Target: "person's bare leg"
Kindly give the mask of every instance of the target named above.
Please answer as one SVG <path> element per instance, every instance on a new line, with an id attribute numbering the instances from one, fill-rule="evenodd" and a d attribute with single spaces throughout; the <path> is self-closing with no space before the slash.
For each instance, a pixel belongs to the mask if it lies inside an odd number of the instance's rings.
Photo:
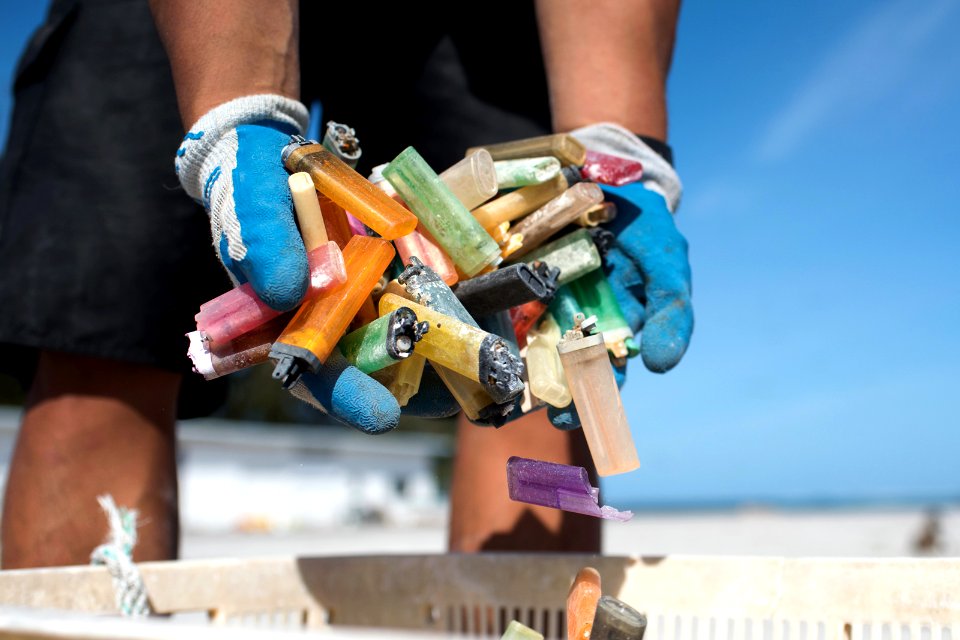
<path id="1" fill-rule="evenodd" d="M 106 538 L 108 527 L 96 496 L 112 494 L 118 506 L 138 509 L 138 539 L 133 558 L 138 561 L 176 558 L 179 540 L 175 448 L 175 414 L 180 375 L 150 367 L 44 351 L 28 396 L 7 482 L 2 521 L 2 565 L 5 569 L 89 563 L 90 552 Z"/>
<path id="2" fill-rule="evenodd" d="M 506 461 L 512 455 L 587 467 L 595 483 L 590 455 L 581 431 L 563 432 L 551 426 L 544 410 L 524 417 L 500 429 L 477 427 L 461 416 L 458 425 L 458 437 L 451 492 L 451 512 L 449 532 L 449 547 L 451 551 L 465 552 L 488 551 L 553 551 L 599 553 L 601 541 L 599 519 L 511 501 L 508 496 L 506 477 Z"/>

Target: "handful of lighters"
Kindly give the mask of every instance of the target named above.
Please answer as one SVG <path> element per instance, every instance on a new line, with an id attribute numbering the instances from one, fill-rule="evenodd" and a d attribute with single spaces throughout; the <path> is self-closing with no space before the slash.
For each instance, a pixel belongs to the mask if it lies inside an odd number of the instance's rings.
<path id="1" fill-rule="evenodd" d="M 310 267 L 310 288 L 298 310 L 278 313 L 258 299 L 248 283 L 201 305 L 189 352 L 196 370 L 209 380 L 269 360 L 274 363 L 274 378 L 290 389 L 304 372 L 316 372 L 336 348 L 353 365 L 381 382 L 403 406 L 417 393 L 425 365 L 433 367 L 471 421 L 499 425 L 520 406 L 525 413 L 547 403 L 560 409 L 574 403 L 600 476 L 630 471 L 640 466 L 610 363 L 637 354 L 633 335 L 601 267 L 602 252 L 612 238 L 601 226 L 617 214 L 596 183 L 619 185 L 638 180 L 643 167 L 633 160 L 588 151 L 570 135 L 560 134 L 468 149 L 464 159 L 438 175 L 411 146 L 366 179 L 353 169 L 361 154 L 353 129 L 329 122 L 322 144 L 294 136 L 282 154 Z"/>

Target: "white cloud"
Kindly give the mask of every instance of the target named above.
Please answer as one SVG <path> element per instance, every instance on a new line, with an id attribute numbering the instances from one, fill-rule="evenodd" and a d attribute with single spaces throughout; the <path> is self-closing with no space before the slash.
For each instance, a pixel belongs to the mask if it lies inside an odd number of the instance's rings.
<path id="1" fill-rule="evenodd" d="M 916 2 L 912 0 L 893 0 L 882 5 L 853 28 L 827 53 L 793 100 L 773 118 L 755 149 L 760 160 L 775 160 L 787 156 L 804 140 L 836 114 L 855 112 L 899 89 L 924 62 L 924 46 L 935 35 L 949 25 L 946 19 L 960 4 L 954 0 L 936 0 L 929 2 Z"/>

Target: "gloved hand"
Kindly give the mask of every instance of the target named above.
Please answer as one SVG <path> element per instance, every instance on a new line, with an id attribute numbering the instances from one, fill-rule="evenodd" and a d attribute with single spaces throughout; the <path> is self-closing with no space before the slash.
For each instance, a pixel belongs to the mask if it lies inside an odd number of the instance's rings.
<path id="1" fill-rule="evenodd" d="M 617 241 L 604 258 L 604 268 L 619 304 L 634 333 L 640 336 L 642 361 L 651 372 L 663 373 L 674 367 L 685 353 L 693 330 L 693 312 L 691 302 L 691 276 L 687 253 L 687 242 L 677 229 L 672 214 L 679 202 L 682 188 L 677 174 L 666 160 L 631 132 L 615 124 L 603 123 L 575 130 L 571 133 L 591 150 L 627 157 L 642 162 L 644 169 L 641 181 L 620 187 L 602 186 L 606 199 L 616 203 L 618 216 L 607 228 L 616 235 Z M 555 427 L 566 430 L 578 428 L 580 422 L 573 404 L 563 409 L 548 407 L 549 418 Z M 618 386 L 622 388 L 626 374 L 625 367 L 614 366 L 614 371 Z"/>
<path id="2" fill-rule="evenodd" d="M 300 102 L 277 95 L 258 95 L 238 98 L 212 109 L 190 128 L 176 154 L 175 167 L 182 186 L 189 195 L 203 204 L 210 216 L 213 244 L 222 262 L 236 285 L 249 281 L 257 295 L 274 309 L 288 310 L 300 303 L 308 287 L 308 268 L 305 247 L 295 224 L 286 171 L 281 162 L 281 151 L 288 143 L 291 134 L 303 134 L 310 114 Z M 297 397 L 366 433 L 381 433 L 397 427 L 400 407 L 390 393 L 381 385 L 346 363 L 340 354 L 335 352 L 317 374 L 305 374 L 292 392 Z"/>
<path id="3" fill-rule="evenodd" d="M 641 181 L 620 187 L 603 186 L 606 197 L 617 205 L 619 215 L 608 227 L 617 237 L 616 244 L 605 257 L 605 270 L 625 316 L 636 334 L 642 330 L 640 351 L 645 365 L 652 372 L 663 373 L 674 367 L 685 353 L 693 330 L 693 311 L 691 303 L 691 276 L 687 253 L 687 241 L 676 228 L 672 213 L 679 203 L 682 188 L 677 174 L 666 160 L 634 134 L 615 124 L 601 123 L 576 130 L 571 133 L 591 150 L 637 159 L 644 165 Z"/>

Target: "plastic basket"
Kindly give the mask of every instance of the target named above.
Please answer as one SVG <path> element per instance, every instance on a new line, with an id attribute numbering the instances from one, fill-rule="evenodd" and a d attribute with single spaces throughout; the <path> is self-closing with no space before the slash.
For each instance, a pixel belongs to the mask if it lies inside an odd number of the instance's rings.
<path id="1" fill-rule="evenodd" d="M 603 557 L 579 555 L 485 554 L 481 555 L 388 556 L 239 559 L 145 563 L 140 566 L 154 612 L 165 614 L 202 612 L 213 636 L 221 637 L 215 627 L 229 623 L 255 627 L 264 637 L 277 629 L 336 629 L 339 625 L 362 627 L 382 633 L 426 630 L 460 635 L 499 636 L 509 621 L 515 618 L 551 638 L 565 638 L 564 605 L 569 586 L 578 568 L 589 565 L 601 571 L 604 592 L 619 597 L 648 616 L 647 640 L 960 640 L 960 559 L 792 559 L 757 557 Z M 0 637 L 166 637 L 183 639 L 183 627 L 167 627 L 168 635 L 141 635 L 149 626 L 136 626 L 124 635 L 96 635 L 95 624 L 82 635 L 39 636 L 2 635 L 13 622 L 23 632 L 22 611 L 68 610 L 97 614 L 116 613 L 111 578 L 102 567 L 63 568 L 0 572 L 0 606 L 21 608 L 0 618 Z"/>

